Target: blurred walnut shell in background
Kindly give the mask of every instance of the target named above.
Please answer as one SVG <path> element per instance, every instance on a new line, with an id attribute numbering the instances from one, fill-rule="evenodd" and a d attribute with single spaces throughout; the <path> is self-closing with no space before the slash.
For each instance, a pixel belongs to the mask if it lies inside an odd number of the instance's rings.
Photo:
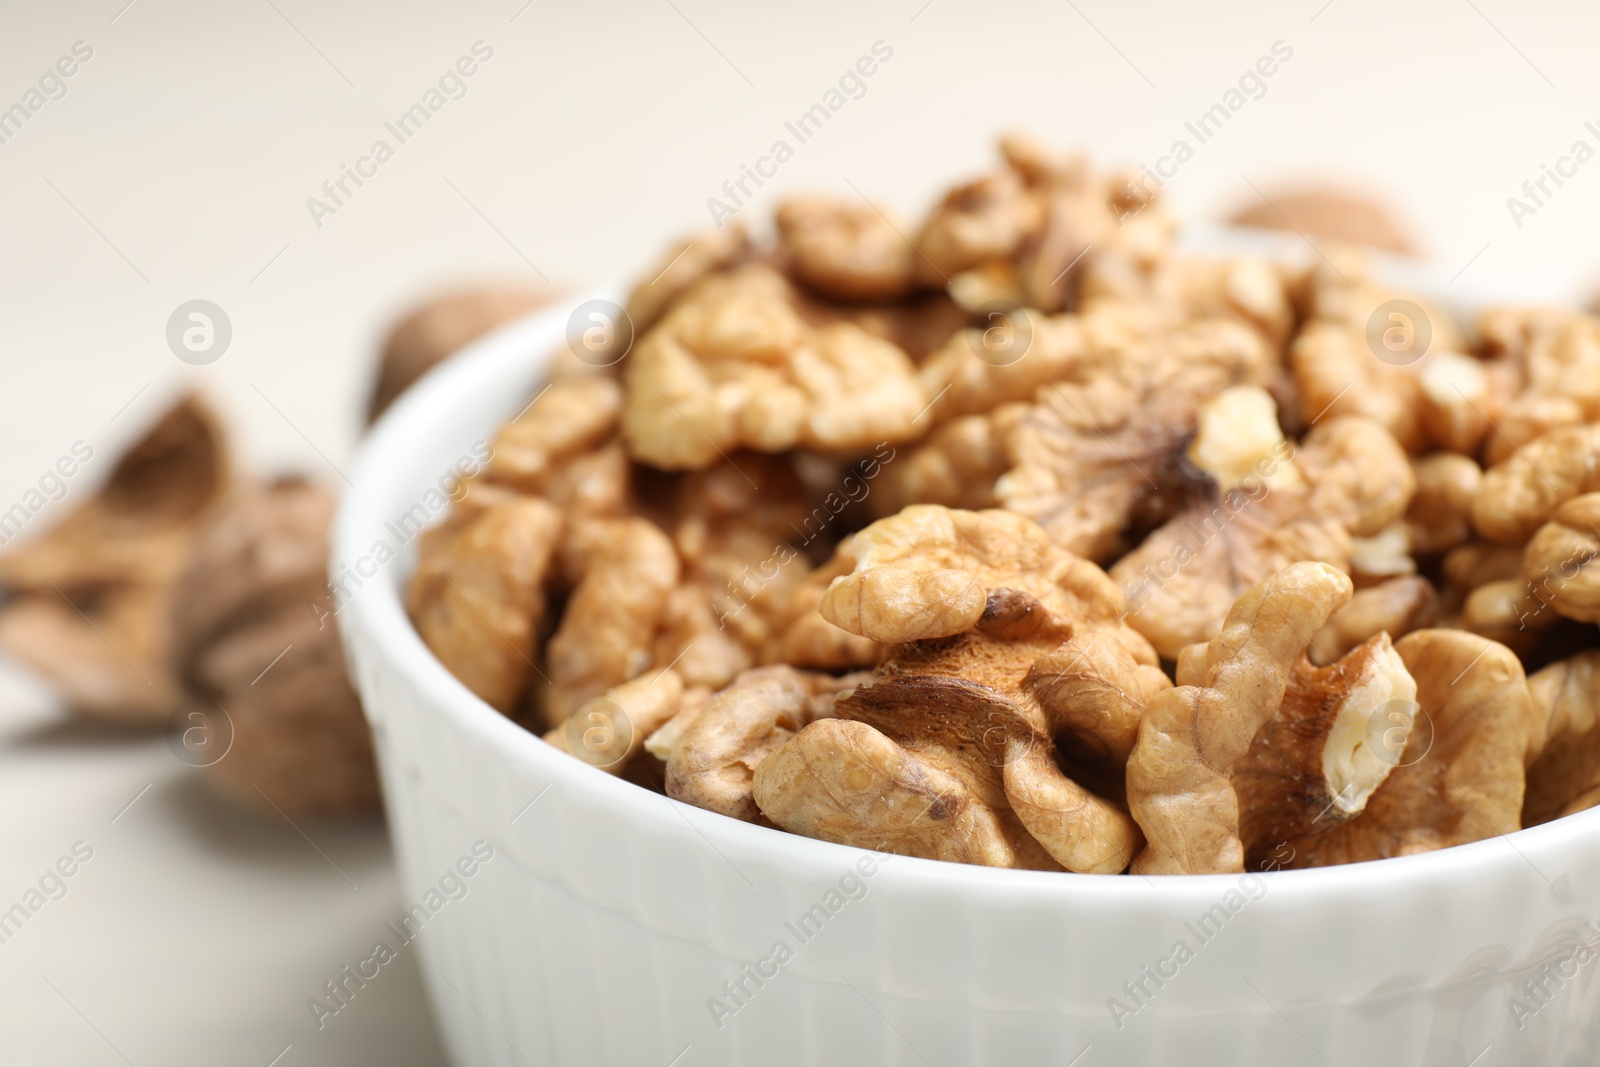
<path id="1" fill-rule="evenodd" d="M 333 493 L 293 477 L 247 488 L 232 497 L 200 536 L 193 557 L 176 590 L 173 604 L 174 664 L 185 685 L 201 699 L 221 709 L 232 728 L 232 747 L 206 771 L 213 786 L 244 805 L 261 809 L 273 806 L 288 814 L 347 815 L 376 809 L 379 793 L 369 730 L 347 675 L 327 583 L 328 533 L 336 503 Z"/>
<path id="2" fill-rule="evenodd" d="M 378 374 L 368 406 L 367 421 L 371 424 L 405 390 L 432 367 L 467 344 L 495 328 L 549 301 L 553 294 L 543 289 L 519 288 L 482 288 L 445 294 L 422 305 L 393 327 L 384 345 Z"/>
<path id="3" fill-rule="evenodd" d="M 173 584 L 190 551 L 197 528 L 226 490 L 230 475 L 224 437 L 214 413 L 193 394 L 176 403 L 118 461 L 104 486 L 48 531 L 0 557 L 0 589 L 11 596 L 0 610 L 0 647 L 56 684 L 69 707 L 90 717 L 132 726 L 163 726 L 181 702 L 184 692 L 168 666 L 171 637 L 167 614 Z M 69 496 L 76 481 L 68 480 L 64 492 Z"/>
<path id="4" fill-rule="evenodd" d="M 1417 250 L 1414 240 L 1391 206 L 1370 193 L 1334 186 L 1308 184 L 1277 187 L 1236 212 L 1227 220 L 1234 225 L 1290 231 L 1380 249 L 1403 255 L 1415 255 Z"/>

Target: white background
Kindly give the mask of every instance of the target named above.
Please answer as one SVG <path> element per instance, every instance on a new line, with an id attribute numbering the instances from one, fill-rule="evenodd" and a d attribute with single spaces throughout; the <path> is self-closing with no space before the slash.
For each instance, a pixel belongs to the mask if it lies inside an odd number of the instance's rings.
<path id="1" fill-rule="evenodd" d="M 1382 192 L 1404 210 L 1442 273 L 1509 296 L 1571 301 L 1600 285 L 1600 160 L 1588 164 L 1519 229 L 1504 202 L 1581 137 L 1600 149 L 1600 69 L 1592 62 L 1600 15 L 1591 5 L 1457 0 L 1193 4 L 1088 0 L 1048 5 L 941 0 L 760 6 L 705 0 L 315 3 L 310 0 L 149 0 L 0 5 L 0 109 L 13 103 L 79 39 L 95 55 L 0 153 L 0 510 L 80 438 L 97 456 L 39 526 L 81 501 L 118 451 L 187 382 L 203 387 L 232 417 L 241 461 L 257 470 L 301 467 L 337 486 L 355 445 L 375 348 L 389 319 L 422 293 L 475 278 L 582 287 L 632 276 L 672 234 L 708 223 L 706 202 L 881 39 L 894 55 L 742 214 L 756 221 L 786 189 L 860 190 L 917 213 L 938 188 L 988 165 L 994 131 L 1018 127 L 1117 163 L 1152 163 L 1277 40 L 1294 56 L 1167 187 L 1180 215 L 1214 218 L 1285 176 L 1347 177 Z M 76 839 L 91 841 L 96 857 L 0 953 L 0 1063 L 169 1065 L 437 1064 L 442 1058 L 408 954 L 318 1033 L 304 1001 L 369 946 L 401 906 L 381 826 L 291 825 L 235 811 L 211 797 L 161 741 L 71 722 L 34 682 L 11 670 L 0 675 L 0 907 L 8 906 Z M 319 229 L 305 203 L 377 138 L 479 39 L 495 50 L 467 87 Z M 233 347 L 217 364 L 191 369 L 167 351 L 164 324 L 177 304 L 198 297 L 221 304 L 233 322 Z"/>

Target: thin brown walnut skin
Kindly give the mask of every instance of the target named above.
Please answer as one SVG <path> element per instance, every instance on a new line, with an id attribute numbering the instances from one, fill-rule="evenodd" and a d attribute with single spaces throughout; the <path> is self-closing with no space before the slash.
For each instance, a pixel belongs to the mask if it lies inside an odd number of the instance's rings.
<path id="1" fill-rule="evenodd" d="M 1424 577 L 1412 575 L 1393 578 L 1376 585 L 1357 590 L 1348 604 L 1336 611 L 1312 641 L 1307 654 L 1312 665 L 1324 666 L 1340 659 L 1363 642 L 1381 633 L 1397 638 L 1415 630 L 1433 626 L 1438 616 L 1438 596 L 1431 583 Z"/>
<path id="2" fill-rule="evenodd" d="M 548 289 L 489 287 L 448 293 L 428 300 L 393 326 L 385 342 L 368 406 L 367 423 L 372 424 L 407 388 L 434 366 L 475 339 L 553 299 L 555 294 Z"/>
<path id="3" fill-rule="evenodd" d="M 1483 537 L 1501 544 L 1522 544 L 1567 501 L 1574 497 L 1600 489 L 1600 424 L 1556 429 L 1527 444 L 1514 455 L 1488 469 L 1472 505 L 1473 524 Z"/>
<path id="4" fill-rule="evenodd" d="M 1546 667 L 1528 677 L 1528 687 L 1538 723 L 1535 740 L 1530 748 L 1525 797 L 1522 812 L 1522 826 L 1537 825 L 1572 812 L 1574 803 L 1594 807 L 1594 801 L 1584 801 L 1585 795 L 1600 787 L 1600 688 L 1600 651 L 1585 651 Z"/>
<path id="5" fill-rule="evenodd" d="M 1072 631 L 1072 620 L 1053 615 L 1030 593 L 1001 588 L 990 592 L 983 616 L 972 630 L 958 635 L 895 647 L 871 683 L 842 698 L 834 709 L 840 718 L 868 723 L 919 760 L 955 775 L 977 801 L 994 811 L 1015 855 L 1003 865 L 1049 869 L 1057 863 L 1081 872 L 1114 873 L 1123 869 L 1132 855 L 1128 843 L 1137 832 L 1125 812 L 1066 777 L 1055 763 L 1047 719 L 1029 691 L 1030 667 L 1044 653 L 1060 647 Z M 1132 656 L 1108 634 L 1113 650 L 1132 663 Z"/>
<path id="6" fill-rule="evenodd" d="M 1372 796 L 1361 814 L 1327 831 L 1292 842 L 1295 866 L 1325 866 L 1425 852 L 1509 833 L 1520 828 L 1525 786 L 1524 765 L 1539 726 L 1523 670 L 1515 654 L 1502 645 L 1460 630 L 1420 630 L 1396 642 L 1396 650 L 1418 684 L 1417 702 L 1431 729 L 1414 728 L 1398 764 Z"/>
<path id="7" fill-rule="evenodd" d="M 755 771 L 765 758 L 809 723 L 832 714 L 834 697 L 856 681 L 803 672 L 783 665 L 747 671 L 714 697 L 690 720 L 666 764 L 666 793 L 674 799 L 745 821 L 758 821 L 760 811 L 752 793 Z"/>
<path id="8" fill-rule="evenodd" d="M 1011 853 L 1003 866 L 1054 870 L 1058 865 L 1043 844 L 1033 838 L 1009 806 L 1002 772 L 1009 740 L 1019 735 L 1043 737 L 1039 712 L 1011 691 L 965 677 L 977 652 L 998 653 L 998 680 L 991 671 L 987 681 L 1003 684 L 1006 677 L 1021 681 L 1028 659 L 1008 657 L 1007 643 L 966 634 L 957 637 L 920 643 L 919 654 L 904 648 L 900 661 L 884 664 L 870 685 L 863 685 L 840 698 L 834 709 L 837 717 L 868 724 L 920 761 L 956 777 L 975 800 L 994 813 Z"/>
<path id="9" fill-rule="evenodd" d="M 773 215 L 779 237 L 778 256 L 793 277 L 825 297 L 854 301 L 893 301 L 910 294 L 916 283 L 916 253 L 899 228 L 875 206 L 863 202 L 812 197 L 794 197 L 779 205 Z"/>
<path id="10" fill-rule="evenodd" d="M 1380 249 L 1404 255 L 1416 254 L 1414 240 L 1391 205 L 1375 194 L 1337 186 L 1310 184 L 1274 189 L 1269 197 L 1257 198 L 1234 213 L 1228 221 L 1235 225 L 1297 232 Z"/>
<path id="11" fill-rule="evenodd" d="M 508 715 L 516 708 L 533 675 L 536 645 L 545 617 L 545 590 L 562 524 L 558 509 L 538 498 L 485 494 L 487 502 L 423 534 L 419 561 L 407 587 L 406 606 L 420 636 L 436 656 L 468 688 L 496 710 Z"/>
<path id="12" fill-rule="evenodd" d="M 1313 634 L 1352 596 L 1350 578 L 1324 563 L 1294 563 L 1250 589 L 1233 605 L 1220 633 L 1207 647 L 1204 686 L 1179 687 L 1159 693 L 1147 707 L 1127 769 L 1129 806 L 1148 843 L 1132 864 L 1133 873 L 1223 873 L 1243 870 L 1244 852 L 1239 836 L 1239 801 L 1228 779 L 1234 765 L 1246 752 L 1258 729 L 1280 709 L 1293 667 Z"/>
<path id="13" fill-rule="evenodd" d="M 1594 564 L 1600 553 L 1600 493 L 1588 493 L 1569 500 L 1557 509 L 1551 519 L 1534 534 L 1525 548 L 1523 575 L 1536 596 L 1560 615 L 1583 622 L 1600 622 L 1600 577 Z"/>
<path id="14" fill-rule="evenodd" d="M 546 726 L 559 725 L 585 702 L 634 677 L 653 665 L 653 649 L 669 597 L 681 577 L 680 560 L 668 537 L 650 521 L 640 518 L 589 520 L 570 524 L 560 549 L 561 570 L 570 579 L 576 579 L 558 625 L 545 648 L 548 683 L 538 701 Z"/>
<path id="15" fill-rule="evenodd" d="M 753 795 L 762 813 L 780 828 L 799 835 L 896 854 L 996 867 L 1015 867 L 1015 853 L 994 810 L 975 797 L 958 777 L 922 761 L 869 725 L 852 721 L 829 719 L 811 723 L 765 758 L 754 771 Z"/>

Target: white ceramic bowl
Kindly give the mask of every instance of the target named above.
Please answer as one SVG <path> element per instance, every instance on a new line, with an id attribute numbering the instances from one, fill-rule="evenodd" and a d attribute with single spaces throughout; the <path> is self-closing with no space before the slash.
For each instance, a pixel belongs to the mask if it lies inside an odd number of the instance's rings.
<path id="1" fill-rule="evenodd" d="M 497 850 L 459 901 L 444 901 L 415 940 L 430 997 L 457 1065 L 935 1065 L 1379 1064 L 1475 1067 L 1600 1063 L 1600 992 L 1588 923 L 1600 918 L 1600 809 L 1475 845 L 1383 862 L 1254 876 L 1102 877 L 999 870 L 892 856 L 862 875 L 877 854 L 780 833 L 679 804 L 609 776 L 557 751 L 484 705 L 434 659 L 407 621 L 400 593 L 414 557 L 397 524 L 453 464 L 532 396 L 548 353 L 561 341 L 572 301 L 495 333 L 436 370 L 392 407 L 366 441 L 338 519 L 333 575 L 369 574 L 341 609 L 339 621 L 373 732 L 407 901 L 429 905 L 428 891 L 481 839 Z M 378 565 L 377 540 L 399 555 Z"/>

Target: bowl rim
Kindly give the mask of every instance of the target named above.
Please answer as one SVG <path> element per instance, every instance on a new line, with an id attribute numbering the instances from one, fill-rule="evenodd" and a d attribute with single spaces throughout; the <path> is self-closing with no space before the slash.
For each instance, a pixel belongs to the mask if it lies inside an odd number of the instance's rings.
<path id="1" fill-rule="evenodd" d="M 932 895 L 983 893 L 1144 910 L 1210 901 L 1251 873 L 1271 880 L 1278 903 L 1302 907 L 1436 886 L 1444 891 L 1527 865 L 1556 889 L 1534 857 L 1555 861 L 1575 846 L 1600 844 L 1599 807 L 1512 833 L 1421 854 L 1317 868 L 1142 878 L 1145 888 L 1128 889 L 1136 879 L 1059 872 L 1010 870 L 895 855 L 874 878 L 874 883 Z M 836 880 L 865 850 L 754 825 L 670 799 L 575 760 L 490 707 L 445 669 L 419 637 L 404 608 L 399 568 L 385 580 L 368 583 L 340 609 L 341 636 L 350 659 L 357 641 L 416 689 L 426 707 L 441 709 L 454 729 L 614 816 L 690 842 L 698 835 L 717 852 L 778 868 L 803 868 L 825 881 Z M 407 477 L 407 463 L 438 430 L 434 414 L 471 402 L 473 395 L 497 391 L 513 400 L 530 395 L 554 349 L 561 343 L 569 315 L 583 302 L 600 298 L 622 303 L 620 290 L 587 291 L 533 312 L 483 336 L 427 373 L 384 412 L 359 449 L 334 525 L 330 580 L 362 558 L 368 539 Z M 1260 247 L 1261 237 L 1247 234 L 1244 247 Z M 370 723 L 381 717 L 363 702 Z M 1430 298 L 1427 285 L 1412 286 Z"/>

